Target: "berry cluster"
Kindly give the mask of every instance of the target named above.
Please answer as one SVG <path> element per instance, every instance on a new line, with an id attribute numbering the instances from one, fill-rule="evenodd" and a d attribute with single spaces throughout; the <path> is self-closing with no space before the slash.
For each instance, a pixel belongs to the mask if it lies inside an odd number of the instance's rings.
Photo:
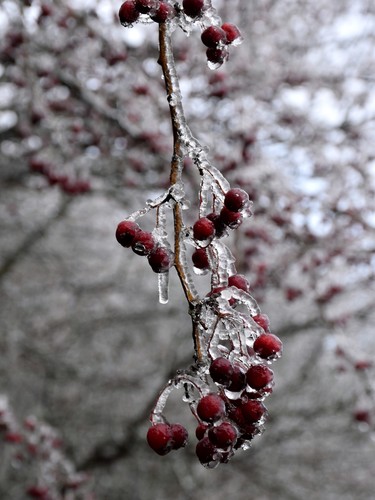
<path id="1" fill-rule="evenodd" d="M 138 224 L 128 220 L 124 220 L 118 224 L 116 231 L 116 239 L 123 247 L 127 248 L 131 247 L 134 252 L 138 255 L 147 257 L 150 266 L 155 273 L 164 273 L 168 271 L 173 264 L 173 254 L 167 247 L 160 244 L 155 236 L 149 232 L 141 230 Z"/>
<path id="2" fill-rule="evenodd" d="M 47 180 L 50 186 L 59 186 L 61 190 L 67 194 L 74 195 L 83 194 L 88 192 L 91 188 L 89 181 L 78 179 L 72 178 L 65 174 L 59 174 L 53 167 L 53 166 L 46 162 L 36 158 L 32 158 L 29 163 L 29 167 L 32 172 L 38 173 L 43 175 Z"/>
<path id="3" fill-rule="evenodd" d="M 203 44 L 207 47 L 206 54 L 208 62 L 212 64 L 214 68 L 219 67 L 228 57 L 228 45 L 237 45 L 241 43 L 242 39 L 240 31 L 236 25 L 229 23 L 224 23 L 221 27 L 217 26 L 209 26 L 202 32 L 201 39 Z"/>
<path id="4" fill-rule="evenodd" d="M 198 423 L 195 434 L 198 440 L 196 447 L 196 454 L 203 466 L 214 469 L 219 463 L 227 463 L 238 448 L 246 449 L 256 435 L 261 433 L 268 412 L 262 401 L 272 392 L 273 380 L 273 372 L 267 365 L 282 354 L 282 344 L 279 338 L 269 332 L 269 322 L 267 316 L 263 315 L 253 316 L 254 321 L 266 327 L 266 331 L 258 336 L 251 347 L 247 348 L 247 355 L 240 358 L 233 356 L 229 353 L 211 359 L 206 377 L 208 382 L 205 392 L 201 392 L 198 399 L 193 399 L 190 405 L 193 414 L 197 419 Z M 188 435 L 186 429 L 179 424 L 171 425 L 161 422 L 157 422 L 149 428 L 147 439 L 150 446 L 155 452 L 161 455 L 165 455 L 171 451 L 186 445 Z"/>
<path id="5" fill-rule="evenodd" d="M 198 246 L 192 256 L 194 267 L 202 273 L 207 271 L 211 268 L 208 254 L 210 250 L 209 245 L 215 238 L 219 239 L 227 234 L 227 229 L 236 229 L 242 224 L 244 217 L 250 215 L 250 202 L 248 194 L 243 190 L 238 188 L 234 188 L 227 191 L 224 200 L 224 204 L 219 213 L 212 212 L 205 217 L 198 219 L 193 226 L 193 236 Z M 245 291 L 249 291 L 247 286 Z"/>
<path id="6" fill-rule="evenodd" d="M 201 19 L 208 8 L 204 0 L 183 0 L 181 5 L 164 0 L 126 0 L 121 6 L 119 10 L 119 18 L 122 25 L 126 27 L 132 26 L 135 22 L 146 22 L 153 21 L 160 24 L 172 19 L 184 19 L 182 23 L 184 26 L 187 18 L 191 23 Z M 229 23 L 225 23 L 221 26 L 211 25 L 203 30 L 201 37 L 203 44 L 207 47 L 206 54 L 209 65 L 213 69 L 221 66 L 228 57 L 228 46 L 241 44 L 242 40 L 241 33 L 236 25 Z"/>

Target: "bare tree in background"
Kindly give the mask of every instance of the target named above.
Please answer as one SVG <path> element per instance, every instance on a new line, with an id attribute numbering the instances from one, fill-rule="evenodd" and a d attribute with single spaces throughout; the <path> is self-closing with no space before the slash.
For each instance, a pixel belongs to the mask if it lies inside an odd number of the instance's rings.
<path id="1" fill-rule="evenodd" d="M 172 272 L 169 305 L 158 305 L 157 280 L 146 261 L 118 247 L 113 234 L 119 221 L 168 188 L 172 139 L 169 113 L 158 58 L 157 27 L 121 28 L 117 14 L 121 2 L 50 2 L 4 0 L 0 6 L 0 68 L 1 242 L 0 255 L 1 333 L 1 436 L 0 497 L 13 500 L 37 493 L 38 481 L 58 472 L 65 486 L 60 498 L 201 499 L 371 499 L 373 494 L 374 456 L 373 336 L 374 274 L 374 39 L 375 12 L 371 2 L 277 2 L 216 1 L 221 16 L 238 25 L 246 42 L 230 52 L 229 61 L 215 72 L 207 68 L 199 29 L 187 37 L 180 31 L 174 32 L 174 50 L 187 119 L 193 134 L 210 149 L 206 155 L 231 183 L 247 191 L 254 202 L 254 216 L 237 230 L 230 243 L 237 260 L 237 269 L 248 277 L 252 292 L 286 348 L 283 357 L 275 366 L 276 388 L 268 404 L 270 415 L 265 434 L 246 452 L 238 452 L 230 463 L 210 472 L 196 461 L 193 443 L 183 451 L 161 458 L 148 449 L 145 436 L 156 392 L 176 370 L 192 363 L 191 329 L 182 292 Z M 198 178 L 193 165 L 185 162 L 186 193 L 197 205 L 186 212 L 187 226 L 198 218 Z M 177 392 L 168 404 L 168 411 L 194 434 L 190 413 Z M 201 294 L 210 291 L 204 277 L 196 281 Z"/>

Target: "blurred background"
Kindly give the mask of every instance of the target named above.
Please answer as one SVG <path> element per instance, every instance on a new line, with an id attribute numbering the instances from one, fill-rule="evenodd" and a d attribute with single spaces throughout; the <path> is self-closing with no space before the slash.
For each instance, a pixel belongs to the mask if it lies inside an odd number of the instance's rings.
<path id="1" fill-rule="evenodd" d="M 157 394 L 169 377 L 192 362 L 193 348 L 187 304 L 173 269 L 170 277 L 171 297 L 167 306 L 158 304 L 157 279 L 145 260 L 118 245 L 114 236 L 117 223 L 168 188 L 172 140 L 170 120 L 158 58 L 157 24 L 122 28 L 117 17 L 121 1 L 2 0 L 0 4 L 0 351 L 0 497 L 5 500 L 43 499 L 218 500 L 369 500 L 374 498 L 375 452 L 374 337 L 375 203 L 375 62 L 374 55 L 375 7 L 372 1 L 227 0 L 214 2 L 223 21 L 238 24 L 245 43 L 230 50 L 229 61 L 217 70 L 209 70 L 198 26 L 188 37 L 178 28 L 173 34 L 174 50 L 187 119 L 193 133 L 208 150 L 209 158 L 234 186 L 245 188 L 254 202 L 254 214 L 227 241 L 237 259 L 237 270 L 247 276 L 260 307 L 271 319 L 271 328 L 284 342 L 284 356 L 273 365 L 276 383 L 274 393 L 266 402 L 270 413 L 265 432 L 247 452 L 238 452 L 231 463 L 206 471 L 195 458 L 195 427 L 192 415 L 178 393 L 173 395 L 166 411 L 187 426 L 191 437 L 186 449 L 161 458 L 148 448 L 145 438 L 150 410 Z M 184 213 L 187 225 L 196 221 L 199 177 L 188 160 L 184 178 L 191 208 Z M 150 230 L 156 225 L 153 211 L 142 220 L 142 228 Z M 203 294 L 208 292 L 208 282 L 197 275 L 195 282 Z"/>

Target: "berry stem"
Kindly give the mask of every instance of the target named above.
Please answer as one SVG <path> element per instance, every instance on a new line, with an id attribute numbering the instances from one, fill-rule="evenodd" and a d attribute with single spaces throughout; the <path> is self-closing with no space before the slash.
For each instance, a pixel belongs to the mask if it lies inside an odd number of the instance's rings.
<path id="1" fill-rule="evenodd" d="M 171 39 L 167 22 L 159 24 L 159 62 L 163 72 L 172 125 L 173 135 L 173 154 L 171 162 L 170 180 L 171 192 L 173 192 L 173 187 L 178 184 L 182 185 L 182 175 L 184 155 L 183 152 L 183 136 L 185 141 L 190 140 L 196 142 L 187 126 L 182 104 L 180 88 L 174 60 Z M 194 309 L 195 305 L 199 302 L 199 298 L 189 283 L 182 259 L 183 233 L 184 226 L 181 206 L 179 202 L 175 200 L 173 212 L 174 214 L 174 251 L 175 257 L 174 264 L 190 309 Z M 196 357 L 199 363 L 202 359 L 202 354 L 199 333 L 193 314 L 192 316 L 194 345 Z"/>

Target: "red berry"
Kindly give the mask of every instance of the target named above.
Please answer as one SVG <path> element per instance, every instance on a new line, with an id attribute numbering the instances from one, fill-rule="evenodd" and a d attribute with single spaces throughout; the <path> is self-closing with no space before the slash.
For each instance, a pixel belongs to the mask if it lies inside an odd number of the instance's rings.
<path id="1" fill-rule="evenodd" d="M 353 413 L 353 417 L 357 422 L 361 422 L 366 423 L 370 425 L 371 423 L 371 415 L 369 411 L 365 409 L 358 409 Z"/>
<path id="2" fill-rule="evenodd" d="M 207 218 L 213 222 L 215 227 L 215 236 L 219 238 L 223 236 L 225 232 L 226 228 L 226 227 L 222 222 L 219 214 L 211 213 L 207 215 Z"/>
<path id="3" fill-rule="evenodd" d="M 224 206 L 221 211 L 220 214 L 220 221 L 225 225 L 232 229 L 234 229 L 238 228 L 241 224 L 243 220 L 241 213 L 237 212 L 230 211 L 229 209 Z"/>
<path id="4" fill-rule="evenodd" d="M 234 275 L 233 275 L 228 278 L 228 286 L 233 286 L 246 292 L 248 292 L 250 288 L 250 285 L 248 281 L 245 276 L 238 274 Z"/>
<path id="5" fill-rule="evenodd" d="M 150 12 L 151 9 L 155 9 L 157 6 L 157 0 L 135 0 L 135 6 L 137 10 L 141 13 L 146 14 L 146 13 Z"/>
<path id="6" fill-rule="evenodd" d="M 226 39 L 228 44 L 232 43 L 234 40 L 238 39 L 242 36 L 241 35 L 240 31 L 236 25 L 229 23 L 224 23 L 221 27 L 223 31 L 224 31 L 226 35 Z"/>
<path id="7" fill-rule="evenodd" d="M 195 433 L 198 440 L 204 439 L 203 438 L 206 432 L 209 427 L 209 425 L 204 423 L 200 423 L 197 427 Z"/>
<path id="8" fill-rule="evenodd" d="M 213 444 L 219 448 L 227 448 L 228 446 L 232 446 L 235 442 L 237 438 L 237 432 L 234 426 L 229 422 L 223 422 L 217 426 L 210 429 L 208 433 L 208 436 L 212 444 Z"/>
<path id="9" fill-rule="evenodd" d="M 241 406 L 241 411 L 247 423 L 251 424 L 259 421 L 266 413 L 266 408 L 261 401 L 253 400 L 249 400 Z"/>
<path id="10" fill-rule="evenodd" d="M 135 253 L 142 256 L 145 256 L 149 254 L 155 249 L 156 243 L 152 234 L 141 230 L 139 230 L 135 235 L 132 244 L 132 248 Z"/>
<path id="11" fill-rule="evenodd" d="M 177 423 L 172 425 L 171 428 L 173 440 L 173 449 L 176 450 L 178 449 L 186 446 L 188 438 L 188 433 L 186 429 L 183 425 Z"/>
<path id="12" fill-rule="evenodd" d="M 130 221 L 121 221 L 118 225 L 116 232 L 116 238 L 119 243 L 124 247 L 129 247 L 132 245 L 135 235 L 140 229 L 137 223 Z"/>
<path id="13" fill-rule="evenodd" d="M 172 264 L 172 255 L 170 251 L 164 247 L 158 247 L 152 251 L 148 256 L 148 261 L 152 269 L 156 273 L 162 273 L 167 272 L 170 268 Z"/>
<path id="14" fill-rule="evenodd" d="M 195 268 L 202 270 L 205 270 L 210 268 L 210 266 L 206 250 L 205 248 L 198 248 L 200 249 L 196 249 L 192 255 L 192 260 Z"/>
<path id="15" fill-rule="evenodd" d="M 26 491 L 26 493 L 29 497 L 38 499 L 47 500 L 49 497 L 49 493 L 47 488 L 46 487 L 38 486 L 34 485 L 36 486 L 30 486 Z"/>
<path id="16" fill-rule="evenodd" d="M 183 0 L 183 3 L 182 3 L 184 11 L 186 15 L 193 18 L 199 16 L 202 12 L 202 11 L 204 4 L 204 0 Z"/>
<path id="17" fill-rule="evenodd" d="M 168 19 L 172 18 L 174 14 L 174 10 L 171 5 L 165 2 L 160 2 L 159 6 L 155 12 L 150 15 L 151 19 L 159 24 L 164 22 Z"/>
<path id="18" fill-rule="evenodd" d="M 212 63 L 215 64 L 219 65 L 223 64 L 228 54 L 227 50 L 225 49 L 213 48 L 208 48 L 206 52 L 207 60 Z"/>
<path id="19" fill-rule="evenodd" d="M 263 328 L 265 332 L 269 332 L 270 326 L 270 321 L 267 315 L 263 314 L 258 314 L 253 317 L 253 320 L 262 328 Z"/>
<path id="20" fill-rule="evenodd" d="M 165 455 L 171 451 L 173 447 L 173 437 L 172 428 L 168 424 L 162 423 L 158 423 L 149 428 L 147 434 L 147 441 L 149 445 L 154 451 L 160 455 Z"/>
<path id="21" fill-rule="evenodd" d="M 246 204 L 249 200 L 248 194 L 243 190 L 239 188 L 230 189 L 225 195 L 224 204 L 227 209 L 233 212 L 238 212 L 243 209 Z"/>
<path id="22" fill-rule="evenodd" d="M 223 400 L 218 395 L 214 394 L 209 394 L 201 398 L 197 406 L 197 414 L 203 421 L 208 422 L 214 422 L 220 419 L 225 413 L 225 405 Z"/>
<path id="23" fill-rule="evenodd" d="M 120 21 L 122 25 L 127 26 L 132 24 L 138 20 L 140 14 L 136 7 L 135 2 L 134 0 L 126 0 L 121 6 L 119 11 L 119 15 Z"/>
<path id="24" fill-rule="evenodd" d="M 201 241 L 207 240 L 213 237 L 215 233 L 215 227 L 213 222 L 207 218 L 206 217 L 202 217 L 198 221 L 197 220 L 193 226 L 193 235 L 196 240 Z"/>
<path id="25" fill-rule="evenodd" d="M 280 356 L 282 351 L 282 342 L 277 336 L 270 333 L 265 334 L 261 334 L 254 342 L 253 346 L 254 350 L 261 358 L 270 360 L 276 358 Z"/>
<path id="26" fill-rule="evenodd" d="M 201 41 L 202 39 L 203 44 L 210 48 L 216 48 L 220 43 L 222 44 L 226 43 L 226 34 L 224 30 L 219 27 L 215 26 L 210 26 L 204 30 L 201 36 Z"/>
<path id="27" fill-rule="evenodd" d="M 255 365 L 250 367 L 246 374 L 246 380 L 248 385 L 252 388 L 257 390 L 263 388 L 269 384 L 273 381 L 273 371 L 265 365 L 261 364 L 262 365 Z"/>
<path id="28" fill-rule="evenodd" d="M 235 365 L 233 365 L 233 372 L 231 376 L 230 382 L 227 387 L 228 390 L 232 392 L 237 392 L 241 391 L 245 388 L 246 384 L 246 380 L 245 373 L 241 370 L 239 366 Z"/>
<path id="29" fill-rule="evenodd" d="M 228 359 L 223 357 L 219 357 L 212 361 L 209 371 L 212 378 L 216 383 L 224 385 L 229 385 L 231 377 L 233 373 L 233 368 L 231 363 Z"/>
<path id="30" fill-rule="evenodd" d="M 196 449 L 196 454 L 201 463 L 206 466 L 215 466 L 220 458 L 219 454 L 217 452 L 217 448 L 213 445 L 208 437 L 204 437 L 204 438 L 200 440 L 197 444 Z"/>

